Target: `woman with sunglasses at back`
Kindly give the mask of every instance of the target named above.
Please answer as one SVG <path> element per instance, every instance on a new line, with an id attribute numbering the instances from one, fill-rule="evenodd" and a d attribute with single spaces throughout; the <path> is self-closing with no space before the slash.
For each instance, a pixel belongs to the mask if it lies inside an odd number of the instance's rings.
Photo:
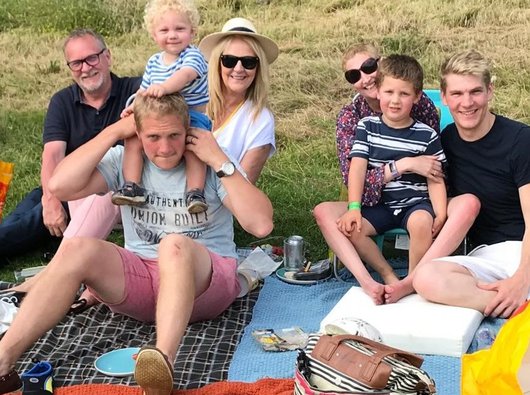
<path id="1" fill-rule="evenodd" d="M 336 126 L 337 153 L 344 184 L 347 185 L 349 169 L 349 161 L 348 156 L 354 141 L 358 122 L 364 117 L 382 114 L 375 84 L 378 62 L 380 55 L 378 51 L 372 44 L 359 44 L 351 47 L 345 51 L 342 60 L 342 65 L 346 81 L 351 84 L 356 94 L 351 103 L 344 106 L 338 114 Z M 434 103 L 423 93 L 418 103 L 414 105 L 411 111 L 411 117 L 426 124 L 435 130 L 439 132 L 439 117 Z M 414 172 L 430 178 L 434 170 L 440 174 L 441 167 L 435 157 L 419 158 L 396 163 L 400 173 L 409 172 Z M 378 169 L 378 171 L 368 175 L 369 189 L 365 190 L 366 197 L 370 203 L 375 204 L 379 199 L 381 189 L 384 182 L 384 172 Z"/>
<path id="2" fill-rule="evenodd" d="M 346 49 L 342 59 L 342 65 L 347 82 L 351 84 L 356 93 L 351 103 L 344 106 L 337 117 L 336 130 L 337 153 L 344 186 L 347 187 L 350 163 L 349 154 L 355 140 L 357 124 L 363 118 L 368 116 L 381 115 L 381 111 L 375 82 L 380 55 L 378 50 L 371 44 L 358 44 Z M 362 204 L 366 206 L 373 206 L 379 201 L 383 185 L 394 178 L 396 174 L 408 173 L 413 172 L 434 180 L 443 177 L 441 164 L 435 156 L 420 156 L 405 158 L 395 161 L 394 174 L 388 166 L 367 170 L 362 200 Z M 347 202 L 343 201 L 321 203 L 315 207 L 313 213 L 320 229 L 328 245 L 343 263 L 360 259 L 351 242 L 339 230 L 336 222 L 347 209 Z M 435 105 L 423 92 L 418 102 L 411 109 L 411 117 L 426 124 L 435 130 L 439 132 L 439 118 Z M 399 290 L 395 296 L 386 293 L 386 300 L 382 299 L 380 303 L 395 301 L 401 297 Z"/>
<path id="3" fill-rule="evenodd" d="M 242 18 L 234 18 L 226 22 L 221 31 L 207 36 L 199 43 L 199 48 L 208 60 L 208 83 L 210 100 L 206 111 L 213 123 L 213 133 L 219 143 L 241 166 L 250 181 L 255 184 L 267 160 L 275 151 L 274 117 L 267 106 L 269 75 L 269 66 L 278 56 L 278 47 L 271 39 L 257 33 L 255 27 L 249 20 Z"/>

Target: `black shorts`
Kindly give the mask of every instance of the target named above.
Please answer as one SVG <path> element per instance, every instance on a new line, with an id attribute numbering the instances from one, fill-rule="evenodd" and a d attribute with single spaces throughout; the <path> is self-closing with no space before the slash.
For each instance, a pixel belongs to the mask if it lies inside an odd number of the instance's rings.
<path id="1" fill-rule="evenodd" d="M 434 220 L 435 214 L 430 201 L 424 201 L 412 206 L 400 209 L 392 209 L 382 202 L 372 207 L 362 207 L 362 215 L 374 228 L 378 234 L 382 234 L 387 231 L 392 229 L 399 228 L 407 229 L 407 223 L 409 218 L 412 213 L 418 210 L 424 210 L 430 213 Z"/>

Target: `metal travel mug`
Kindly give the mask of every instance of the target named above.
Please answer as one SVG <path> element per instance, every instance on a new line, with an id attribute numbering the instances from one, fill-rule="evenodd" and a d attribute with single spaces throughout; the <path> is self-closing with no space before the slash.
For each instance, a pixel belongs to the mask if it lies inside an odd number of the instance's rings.
<path id="1" fill-rule="evenodd" d="M 304 240 L 301 236 L 293 235 L 284 240 L 284 266 L 286 271 L 297 271 L 303 268 L 305 260 L 305 249 Z"/>

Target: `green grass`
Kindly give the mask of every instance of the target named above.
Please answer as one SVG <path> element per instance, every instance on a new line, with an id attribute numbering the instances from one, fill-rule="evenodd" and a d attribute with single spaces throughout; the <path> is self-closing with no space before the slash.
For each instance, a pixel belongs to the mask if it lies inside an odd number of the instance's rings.
<path id="1" fill-rule="evenodd" d="M 416 56 L 425 68 L 425 87 L 438 87 L 438 67 L 445 57 L 459 50 L 475 47 L 493 60 L 496 78 L 496 97 L 492 104 L 497 112 L 530 123 L 530 58 L 528 48 L 530 11 L 527 0 L 455 0 L 447 1 L 411 0 L 407 2 L 352 0 L 197 0 L 202 20 L 197 39 L 220 29 L 224 22 L 235 15 L 252 19 L 260 31 L 278 41 L 282 53 L 272 66 L 270 103 L 276 118 L 278 150 L 264 170 L 258 185 L 271 197 L 275 210 L 274 243 L 279 243 L 282 237 L 299 233 L 310 242 L 310 254 L 313 259 L 326 257 L 327 249 L 310 212 L 317 203 L 338 197 L 340 179 L 335 151 L 334 126 L 336 113 L 350 99 L 352 91 L 341 75 L 340 60 L 342 51 L 353 43 L 363 40 L 375 43 L 384 53 L 403 52 Z M 0 46 L 3 52 L 0 62 L 0 160 L 16 162 L 15 175 L 8 197 L 6 211 L 11 211 L 19 200 L 39 182 L 42 122 L 50 95 L 71 82 L 61 51 L 63 37 L 74 27 L 91 27 L 103 33 L 113 56 L 113 70 L 119 75 L 140 75 L 147 59 L 157 49 L 142 27 L 143 0 L 0 0 Z M 42 250 L 15 259 L 11 267 L 0 269 L 0 279 L 11 279 L 13 269 L 40 264 Z M 254 241 L 237 228 L 237 242 L 242 245 Z M 121 242 L 120 234 L 113 234 L 111 239 Z"/>

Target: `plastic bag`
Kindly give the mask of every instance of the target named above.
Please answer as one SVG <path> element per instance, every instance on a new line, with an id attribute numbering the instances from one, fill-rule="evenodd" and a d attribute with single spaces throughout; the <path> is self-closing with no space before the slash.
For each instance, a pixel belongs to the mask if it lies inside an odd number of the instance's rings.
<path id="1" fill-rule="evenodd" d="M 259 247 L 256 247 L 238 266 L 238 279 L 240 283 L 241 289 L 238 297 L 243 297 L 250 291 L 256 287 L 259 281 L 264 279 L 277 269 L 282 262 L 276 262 L 266 253 Z"/>
<path id="2" fill-rule="evenodd" d="M 478 351 L 472 354 L 463 355 L 462 368 L 461 394 L 466 395 L 513 395 L 530 394 L 530 306 L 527 301 L 526 308 L 520 313 L 509 319 L 499 332 L 491 348 Z"/>
<path id="3" fill-rule="evenodd" d="M 6 332 L 13 321 L 15 316 L 18 311 L 18 307 L 8 301 L 0 299 L 0 335 Z"/>
<path id="4" fill-rule="evenodd" d="M 13 175 L 14 164 L 12 163 L 4 162 L 0 161 L 0 221 L 1 223 L 3 208 L 5 203 L 8 190 L 10 183 L 12 179 Z"/>

